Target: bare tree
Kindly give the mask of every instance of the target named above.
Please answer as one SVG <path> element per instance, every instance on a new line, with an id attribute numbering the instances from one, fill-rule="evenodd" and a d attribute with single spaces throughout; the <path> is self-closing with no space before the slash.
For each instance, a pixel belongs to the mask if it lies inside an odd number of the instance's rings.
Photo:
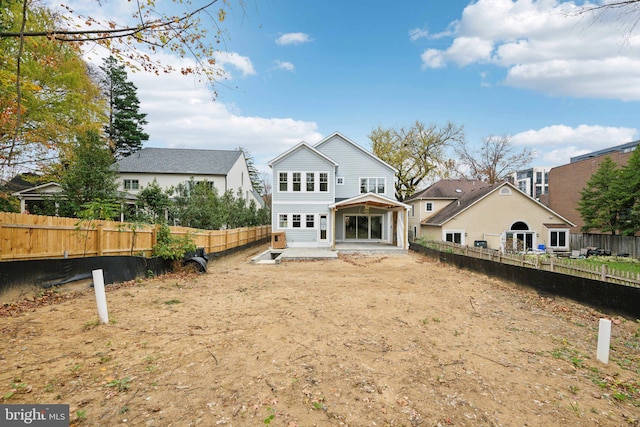
<path id="1" fill-rule="evenodd" d="M 609 20 L 615 21 L 623 25 L 621 27 L 626 27 L 627 35 L 634 32 L 640 22 L 640 0 L 616 0 L 612 1 L 600 2 L 594 4 L 589 3 L 578 9 L 577 15 L 592 15 L 594 22 L 600 21 L 601 22 Z"/>
<path id="2" fill-rule="evenodd" d="M 461 173 L 472 178 L 481 180 L 490 184 L 494 184 L 503 180 L 510 174 L 526 166 L 533 159 L 533 154 L 531 150 L 526 148 L 519 152 L 515 152 L 509 135 L 497 136 L 493 135 L 483 138 L 480 148 L 476 151 L 469 147 L 467 143 L 463 141 L 455 147 L 455 151 L 459 158 L 459 166 L 463 169 Z"/>

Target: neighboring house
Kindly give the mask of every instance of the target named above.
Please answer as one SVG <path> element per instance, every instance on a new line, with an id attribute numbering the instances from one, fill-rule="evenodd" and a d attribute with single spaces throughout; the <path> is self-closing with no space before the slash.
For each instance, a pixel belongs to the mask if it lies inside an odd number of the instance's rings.
<path id="1" fill-rule="evenodd" d="M 548 248 L 559 251 L 568 251 L 570 243 L 569 230 L 574 224 L 522 192 L 511 183 L 505 182 L 490 185 L 474 180 L 441 180 L 404 202 L 414 206 L 427 207 L 430 202 L 432 210 L 425 213 L 415 231 L 417 236 L 430 240 L 455 242 L 464 245 L 479 245 L 485 242 L 488 248 L 506 251 L 522 251 L 531 249 Z"/>
<path id="2" fill-rule="evenodd" d="M 244 153 L 240 150 L 211 150 L 189 149 L 144 148 L 139 151 L 118 161 L 114 167 L 118 169 L 118 188 L 126 204 L 134 205 L 138 192 L 155 180 L 161 188 L 166 189 L 181 183 L 187 183 L 193 178 L 195 182 L 206 182 L 221 195 L 230 189 L 236 197 L 240 194 L 247 202 L 254 201 L 259 209 L 265 205 L 263 198 L 253 189 Z M 29 211 L 29 206 L 40 203 L 46 198 L 62 191 L 59 184 L 51 182 L 13 193 L 21 201 L 21 211 Z"/>
<path id="3" fill-rule="evenodd" d="M 548 193 L 548 176 L 550 169 L 549 167 L 534 167 L 522 170 L 512 173 L 509 177 L 509 181 L 515 185 L 520 190 L 531 197 L 539 201 L 542 196 Z"/>
<path id="4" fill-rule="evenodd" d="M 196 182 L 206 182 L 221 195 L 230 189 L 236 197 L 239 193 L 247 202 L 254 201 L 259 209 L 264 206 L 264 201 L 254 189 L 250 177 L 244 153 L 240 150 L 171 149 L 165 148 L 143 148 L 137 152 L 117 162 L 119 190 L 135 196 L 155 179 L 161 188 L 166 189 L 179 184 L 187 184 L 192 178 Z"/>
<path id="5" fill-rule="evenodd" d="M 549 190 L 545 202 L 547 206 L 575 224 L 570 231 L 575 234 L 582 233 L 581 229 L 584 223 L 578 209 L 581 197 L 580 193 L 585 187 L 588 180 L 598 169 L 601 163 L 606 157 L 610 157 L 613 161 L 621 167 L 626 165 L 634 150 L 639 145 L 640 140 L 570 158 L 570 164 L 552 168 L 549 173 Z"/>
<path id="6" fill-rule="evenodd" d="M 384 243 L 407 249 L 407 211 L 409 206 L 396 200 L 394 196 L 396 170 L 354 142 L 336 132 L 312 146 L 303 141 L 269 162 L 273 172 L 272 213 L 272 232 L 283 231 L 288 247 L 335 247 L 336 242 Z"/>
<path id="7" fill-rule="evenodd" d="M 421 222 L 455 201 L 459 199 L 462 194 L 477 188 L 489 186 L 489 184 L 473 179 L 443 179 L 408 198 L 404 201 L 411 206 L 409 213 L 409 236 L 412 241 L 422 236 L 423 231 L 421 226 Z"/>
<path id="8" fill-rule="evenodd" d="M 49 182 L 44 184 L 29 187 L 13 193 L 12 195 L 18 198 L 20 202 L 20 212 L 25 213 L 34 212 L 36 206 L 42 207 L 45 199 L 51 198 L 54 195 L 62 192 L 61 186 L 55 182 Z"/>

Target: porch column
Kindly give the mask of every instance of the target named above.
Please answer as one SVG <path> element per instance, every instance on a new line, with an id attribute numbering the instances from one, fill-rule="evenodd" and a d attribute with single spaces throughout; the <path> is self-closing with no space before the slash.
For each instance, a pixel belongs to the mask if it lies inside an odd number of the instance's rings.
<path id="1" fill-rule="evenodd" d="M 335 240 L 336 225 L 335 224 L 335 215 L 336 209 L 332 207 L 331 212 L 331 250 L 335 250 L 336 245 Z"/>
<path id="2" fill-rule="evenodd" d="M 403 240 L 404 244 L 404 249 L 409 249 L 408 230 L 409 232 L 408 221 L 408 209 L 404 209 L 405 227 Z"/>

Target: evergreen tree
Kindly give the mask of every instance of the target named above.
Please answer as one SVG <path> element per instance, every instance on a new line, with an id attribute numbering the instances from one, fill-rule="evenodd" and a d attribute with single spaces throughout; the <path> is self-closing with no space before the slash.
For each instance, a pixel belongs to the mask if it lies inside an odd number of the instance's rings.
<path id="1" fill-rule="evenodd" d="M 618 183 L 617 192 L 621 198 L 621 221 L 620 228 L 621 234 L 633 236 L 640 231 L 640 150 L 636 148 L 629 159 L 627 165 L 622 169 Z"/>
<path id="2" fill-rule="evenodd" d="M 78 137 L 74 149 L 74 157 L 69 163 L 62 176 L 60 184 L 63 190 L 64 199 L 60 200 L 61 204 L 60 215 L 78 216 L 92 203 L 112 204 L 117 198 L 117 172 L 113 167 L 113 157 L 105 143 L 100 137 L 97 131 L 89 131 Z"/>
<path id="3" fill-rule="evenodd" d="M 590 178 L 587 182 L 585 187 L 581 192 L 581 199 L 578 206 L 578 209 L 584 222 L 582 229 L 583 232 L 588 232 L 593 229 L 605 232 L 610 232 L 615 235 L 620 228 L 621 222 L 621 207 L 622 196 L 620 193 L 620 183 L 621 171 L 610 157 L 606 157 L 600 164 L 598 169 Z"/>
<path id="4" fill-rule="evenodd" d="M 104 64 L 100 68 L 104 74 L 101 83 L 104 94 L 108 101 L 108 121 L 104 129 L 111 144 L 112 153 L 116 159 L 126 157 L 142 148 L 143 141 L 149 140 L 149 135 L 143 131 L 143 126 L 148 123 L 145 118 L 147 114 L 139 112 L 140 103 L 137 94 L 137 88 L 132 82 L 128 81 L 127 73 L 123 65 L 119 64 L 115 58 L 111 56 L 104 60 Z"/>
<path id="5" fill-rule="evenodd" d="M 246 162 L 252 186 L 257 193 L 264 196 L 265 190 L 260 179 L 260 175 L 255 165 L 255 161 L 248 149 L 239 146 L 236 150 L 242 151 L 244 155 Z"/>

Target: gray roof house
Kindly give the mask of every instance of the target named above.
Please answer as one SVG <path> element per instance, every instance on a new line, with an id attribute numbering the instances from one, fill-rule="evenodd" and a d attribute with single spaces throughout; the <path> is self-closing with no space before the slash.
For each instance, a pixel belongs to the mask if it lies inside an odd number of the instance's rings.
<path id="1" fill-rule="evenodd" d="M 273 172 L 272 217 L 272 231 L 284 233 L 287 247 L 336 247 L 336 242 L 394 246 L 403 249 L 408 249 L 406 226 L 408 205 L 395 200 L 395 169 L 359 145 L 339 133 L 335 132 L 314 145 L 301 142 L 273 159 L 269 164 Z"/>
<path id="2" fill-rule="evenodd" d="M 244 153 L 240 150 L 173 149 L 169 148 L 144 148 L 139 151 L 118 161 L 117 165 L 119 176 L 119 189 L 127 193 L 135 195 L 155 179 L 161 188 L 168 188 L 188 181 L 192 178 L 197 182 L 207 182 L 221 194 L 231 189 L 235 196 L 240 192 L 247 202 L 254 201 L 258 207 L 264 207 L 264 202 L 252 185 Z"/>

